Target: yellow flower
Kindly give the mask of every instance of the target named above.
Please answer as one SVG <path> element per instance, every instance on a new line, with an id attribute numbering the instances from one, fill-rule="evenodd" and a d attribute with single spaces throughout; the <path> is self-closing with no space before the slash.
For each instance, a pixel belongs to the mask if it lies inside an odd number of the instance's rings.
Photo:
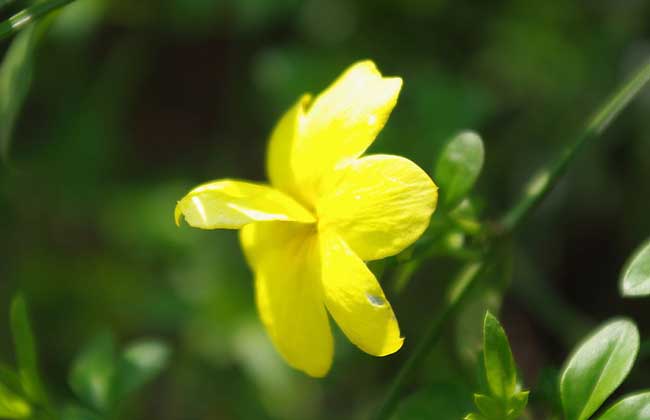
<path id="1" fill-rule="evenodd" d="M 333 341 L 327 311 L 351 341 L 365 352 L 377 356 L 389 355 L 400 349 L 403 342 L 395 315 L 377 280 L 364 262 L 395 255 L 413 243 L 426 229 L 437 201 L 437 188 L 428 175 L 408 159 L 390 155 L 362 155 L 383 127 L 396 103 L 402 84 L 401 77 L 383 78 L 371 60 L 352 65 L 327 89 L 314 99 L 305 94 L 282 118 L 273 130 L 268 147 L 267 168 L 271 186 L 227 179 L 206 183 L 190 191 L 177 205 L 175 212 L 176 224 L 183 215 L 189 225 L 203 229 L 239 229 L 242 248 L 255 276 L 256 301 L 261 318 L 275 346 L 288 364 L 314 377 L 322 377 L 329 371 L 333 357 Z"/>

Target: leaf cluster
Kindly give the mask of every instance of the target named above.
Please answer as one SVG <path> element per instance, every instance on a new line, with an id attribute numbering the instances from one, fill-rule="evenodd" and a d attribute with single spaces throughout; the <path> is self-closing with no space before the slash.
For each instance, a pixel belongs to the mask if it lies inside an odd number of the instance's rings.
<path id="1" fill-rule="evenodd" d="M 74 362 L 69 375 L 69 384 L 78 401 L 67 404 L 61 409 L 53 403 L 42 380 L 39 371 L 36 341 L 30 322 L 26 302 L 20 294 L 12 300 L 10 311 L 10 321 L 16 359 L 16 367 L 0 364 L 0 418 L 46 420 L 56 419 L 71 420 L 98 420 L 114 418 L 118 413 L 122 403 L 148 382 L 157 376 L 167 364 L 170 352 L 165 344 L 157 340 L 140 340 L 132 343 L 119 352 L 112 336 L 108 333 L 100 334 L 83 349 Z"/>

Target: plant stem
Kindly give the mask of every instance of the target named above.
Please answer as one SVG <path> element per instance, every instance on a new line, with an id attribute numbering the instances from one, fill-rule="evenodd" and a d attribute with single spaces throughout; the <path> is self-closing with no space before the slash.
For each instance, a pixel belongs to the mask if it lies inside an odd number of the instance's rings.
<path id="1" fill-rule="evenodd" d="M 519 201 L 508 211 L 494 230 L 496 237 L 492 238 L 490 250 L 494 250 L 501 239 L 510 236 L 555 186 L 577 154 L 588 141 L 598 137 L 625 107 L 634 98 L 650 79 L 650 62 L 648 62 L 601 107 L 588 122 L 582 133 L 564 149 L 558 158 L 532 178 Z M 468 263 L 460 282 L 454 282 L 460 286 L 450 293 L 450 298 L 442 310 L 431 322 L 423 338 L 402 367 L 393 381 L 383 402 L 376 413 L 374 420 L 388 420 L 396 407 L 405 383 L 416 367 L 429 353 L 439 340 L 444 325 L 447 321 L 461 305 L 469 290 L 473 287 L 485 268 L 486 262 Z M 485 254 L 489 257 L 490 251 Z"/>
<path id="2" fill-rule="evenodd" d="M 30 23 L 74 1 L 75 0 L 51 0 L 38 3 L 15 14 L 8 19 L 0 23 L 0 40 L 4 39 L 14 34 L 22 29 Z"/>
<path id="3" fill-rule="evenodd" d="M 383 402 L 374 418 L 377 420 L 387 420 L 393 412 L 398 402 L 402 389 L 410 375 L 419 364 L 425 359 L 428 354 L 430 349 L 436 344 L 442 332 L 444 324 L 452 316 L 472 287 L 476 284 L 475 279 L 479 278 L 484 269 L 485 265 L 480 262 L 476 262 L 467 264 L 456 281 L 452 284 L 446 304 L 441 312 L 433 319 L 423 337 L 398 373 L 393 381 Z"/>
<path id="4" fill-rule="evenodd" d="M 553 188 L 585 144 L 600 136 L 608 126 L 650 80 L 650 62 L 648 62 L 607 101 L 594 115 L 588 122 L 581 134 L 576 137 L 574 141 L 567 145 L 557 159 L 539 171 L 528 183 L 521 198 L 505 215 L 498 226 L 498 231 L 510 233 L 517 229 L 525 218 L 533 211 Z"/>

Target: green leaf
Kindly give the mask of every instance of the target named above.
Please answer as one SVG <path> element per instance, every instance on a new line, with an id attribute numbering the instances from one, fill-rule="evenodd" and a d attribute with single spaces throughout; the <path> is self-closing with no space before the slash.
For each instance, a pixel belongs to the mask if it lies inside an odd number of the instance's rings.
<path id="1" fill-rule="evenodd" d="M 43 389 L 38 372 L 38 368 L 37 355 L 34 336 L 30 324 L 26 302 L 21 295 L 16 295 L 12 301 L 10 312 L 10 320 L 15 349 L 18 365 L 19 374 L 23 390 L 27 396 L 35 401 L 41 402 L 45 402 L 47 398 Z"/>
<path id="2" fill-rule="evenodd" d="M 17 394 L 23 394 L 23 389 L 22 382 L 18 373 L 8 366 L 0 363 L 0 383 L 6 387 L 11 391 Z"/>
<path id="3" fill-rule="evenodd" d="M 507 417 L 508 420 L 514 420 L 519 418 L 525 409 L 528 403 L 529 391 L 522 391 L 515 394 L 511 399 L 508 404 Z"/>
<path id="4" fill-rule="evenodd" d="M 474 403 L 476 406 L 485 417 L 489 419 L 502 419 L 504 416 L 505 406 L 504 408 L 503 402 L 483 394 L 474 394 Z"/>
<path id="5" fill-rule="evenodd" d="M 170 351 L 166 344 L 156 340 L 142 340 L 131 345 L 125 349 L 121 357 L 120 363 L 117 374 L 115 389 L 115 397 L 119 400 L 125 397 L 139 388 L 157 376 L 166 366 L 170 355 Z"/>
<path id="6" fill-rule="evenodd" d="M 634 323 L 625 319 L 617 319 L 609 322 L 600 328 L 582 342 L 567 363 L 561 376 L 560 383 L 560 392 L 566 420 L 584 420 L 589 418 L 621 383 L 630 371 L 636 357 L 639 347 L 639 333 Z"/>
<path id="7" fill-rule="evenodd" d="M 483 330 L 484 338 L 484 361 L 487 380 L 490 390 L 494 396 L 506 401 L 516 392 L 517 380 L 516 368 L 514 360 L 506 334 L 499 322 L 490 312 L 487 312 L 484 319 L 484 326 Z"/>
<path id="8" fill-rule="evenodd" d="M 441 204 L 448 209 L 453 209 L 467 195 L 474 185 L 481 171 L 484 160 L 484 148 L 482 140 L 476 133 L 469 131 L 464 131 L 453 137 L 443 150 L 437 162 L 434 172 L 434 179 L 439 187 L 442 200 Z"/>
<path id="9" fill-rule="evenodd" d="M 113 337 L 110 333 L 102 333 L 94 338 L 83 350 L 74 363 L 69 376 L 69 384 L 77 396 L 84 402 L 90 406 L 100 411 L 108 409 L 112 400 L 112 389 L 116 366 L 115 345 Z"/>
<path id="10" fill-rule="evenodd" d="M 31 85 L 34 62 L 34 51 L 40 37 L 49 23 L 44 21 L 30 26 L 16 37 L 8 50 L 0 67 L 0 157 L 3 161 L 7 161 L 13 131 L 16 120 L 29 91 Z"/>
<path id="11" fill-rule="evenodd" d="M 479 414 L 475 413 L 470 413 L 463 418 L 463 420 L 487 420 L 485 417 Z"/>
<path id="12" fill-rule="evenodd" d="M 3 385 L 0 385 L 0 418 L 8 418 L 13 419 L 26 418 L 31 415 L 31 409 L 28 403 Z"/>
<path id="13" fill-rule="evenodd" d="M 43 0 L 34 2 L 34 4 L 5 20 L 0 22 L 0 40 L 8 37 L 26 27 L 29 28 L 30 24 L 60 8 L 74 1 L 75 0 Z"/>
<path id="14" fill-rule="evenodd" d="M 598 420 L 646 420 L 650 419 L 650 390 L 625 397 L 610 407 Z"/>
<path id="15" fill-rule="evenodd" d="M 623 296 L 646 296 L 650 295 L 650 240 L 648 240 L 635 251 L 626 264 L 620 278 L 620 289 Z"/>

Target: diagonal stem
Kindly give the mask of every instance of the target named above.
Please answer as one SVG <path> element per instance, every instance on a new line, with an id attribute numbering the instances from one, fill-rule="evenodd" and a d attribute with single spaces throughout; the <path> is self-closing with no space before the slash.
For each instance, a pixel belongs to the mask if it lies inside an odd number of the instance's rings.
<path id="1" fill-rule="evenodd" d="M 449 292 L 448 298 L 443 309 L 432 321 L 429 325 L 423 337 L 398 373 L 392 383 L 382 404 L 379 408 L 374 418 L 377 420 L 387 420 L 392 414 L 398 402 L 402 390 L 408 378 L 417 366 L 425 359 L 440 337 L 443 328 L 447 321 L 455 312 L 464 298 L 473 287 L 485 268 L 485 264 L 476 262 L 467 264 Z"/>
<path id="2" fill-rule="evenodd" d="M 14 34 L 22 29 L 30 23 L 35 21 L 44 16 L 74 1 L 75 0 L 50 0 L 48 1 L 40 2 L 17 13 L 6 20 L 0 23 L 0 40 L 4 39 Z"/>
<path id="3" fill-rule="evenodd" d="M 584 145 L 599 136 L 650 80 L 650 60 L 606 102 L 588 121 L 584 130 L 561 153 L 558 158 L 533 176 L 519 201 L 511 208 L 499 222 L 494 232 L 496 234 L 491 243 L 492 251 L 501 239 L 509 237 L 535 209 L 557 183 Z M 377 420 L 388 420 L 396 407 L 407 380 L 440 339 L 444 325 L 461 305 L 470 289 L 474 287 L 485 268 L 486 263 L 474 263 L 466 266 L 465 272 L 471 274 L 459 282 L 461 286 L 450 298 L 440 312 L 431 322 L 422 339 L 395 377 L 382 403 L 373 418 Z"/>
<path id="4" fill-rule="evenodd" d="M 562 151 L 558 158 L 542 169 L 529 181 L 520 200 L 507 212 L 498 225 L 498 230 L 509 233 L 517 229 L 528 215 L 534 210 L 554 187 L 585 144 L 600 136 L 608 126 L 650 80 L 650 62 L 648 62 L 601 107 L 588 122 L 584 130 L 569 144 Z"/>

